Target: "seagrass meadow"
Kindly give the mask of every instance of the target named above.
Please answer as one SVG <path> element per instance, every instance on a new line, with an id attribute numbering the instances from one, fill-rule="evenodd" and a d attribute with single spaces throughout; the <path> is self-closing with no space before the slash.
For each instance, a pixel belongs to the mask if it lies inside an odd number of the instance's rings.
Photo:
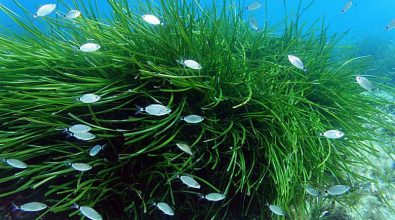
<path id="1" fill-rule="evenodd" d="M 355 77 L 364 70 L 367 57 L 350 57 L 345 60 L 331 55 L 339 37 L 327 35 L 325 22 L 319 21 L 308 27 L 300 20 L 301 10 L 274 26 L 265 25 L 260 31 L 253 30 L 245 20 L 246 14 L 244 3 L 224 0 L 203 8 L 198 1 L 172 0 L 130 2 L 126 0 L 106 0 L 113 11 L 101 12 L 94 1 L 84 3 L 75 0 L 74 5 L 57 4 L 67 9 L 79 8 L 83 16 L 72 20 L 64 18 L 61 14 L 35 18 L 20 2 L 14 1 L 25 14 L 17 14 L 2 4 L 0 9 L 24 30 L 20 34 L 3 26 L 0 41 L 0 156 L 4 160 L 17 159 L 27 163 L 27 169 L 17 169 L 4 162 L 0 163 L 0 204 L 2 216 L 21 216 L 27 219 L 75 219 L 84 218 L 72 204 L 85 205 L 93 208 L 106 219 L 317 219 L 322 203 L 316 203 L 305 191 L 306 185 L 322 189 L 335 184 L 351 185 L 364 178 L 350 170 L 350 165 L 372 166 L 367 155 L 376 156 L 377 152 L 366 143 L 373 141 L 380 143 L 385 139 L 374 134 L 371 128 L 383 128 L 394 132 L 394 125 L 388 122 L 391 118 L 383 109 L 394 103 L 368 93 L 355 82 Z M 89 125 L 96 139 L 83 141 L 65 134 L 64 129 L 76 124 Z M 144 107 L 152 104 L 161 104 L 171 109 L 170 115 L 156 116 L 145 113 L 135 114 L 138 106 Z M 23 212 L 12 207 L 31 201 L 46 203 L 48 208 L 39 212 Z M 301 58 L 307 69 L 306 73 L 292 66 L 286 58 L 291 53 Z M 178 175 L 188 175 L 201 184 L 200 189 L 189 188 L 180 181 Z M 346 136 L 340 139 L 329 139 L 319 134 L 330 129 L 340 129 Z M 99 44 L 102 48 L 90 54 L 78 50 L 79 46 L 88 42 Z M 161 18 L 163 25 L 150 25 L 141 18 L 142 14 L 153 14 Z M 174 217 L 167 216 L 154 205 L 159 202 L 167 202 L 174 210 Z M 88 104 L 77 99 L 88 92 L 101 96 L 100 101 Z M 184 59 L 194 59 L 202 65 L 200 70 L 190 69 L 178 62 Z M 180 118 L 191 114 L 203 116 L 204 120 L 197 124 L 188 124 Z M 225 195 L 225 199 L 215 202 L 202 199 L 202 195 L 214 192 Z M 93 168 L 85 172 L 76 171 L 68 163 L 87 163 Z M 285 211 L 286 216 L 278 216 L 271 212 L 267 204 L 277 205 Z M 394 89 L 369 78 L 379 90 L 394 94 Z M 97 156 L 90 156 L 88 152 L 96 144 L 107 145 Z M 346 203 L 352 198 L 347 194 L 325 200 Z M 192 156 L 180 150 L 176 143 L 189 144 Z"/>

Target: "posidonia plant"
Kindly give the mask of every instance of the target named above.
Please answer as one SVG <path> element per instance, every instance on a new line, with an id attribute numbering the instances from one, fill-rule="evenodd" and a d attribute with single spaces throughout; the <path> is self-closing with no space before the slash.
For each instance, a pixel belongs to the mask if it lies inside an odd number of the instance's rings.
<path id="1" fill-rule="evenodd" d="M 266 204 L 274 204 L 282 208 L 290 218 L 300 218 L 305 215 L 305 185 L 323 188 L 331 184 L 349 184 L 347 176 L 357 180 L 359 176 L 351 171 L 350 166 L 357 163 L 369 165 L 367 154 L 377 154 L 365 141 L 381 141 L 365 125 L 395 130 L 393 125 L 386 123 L 389 116 L 378 107 L 389 104 L 387 100 L 371 95 L 363 95 L 364 90 L 354 80 L 363 68 L 364 57 L 341 60 L 331 57 L 331 50 L 336 43 L 337 37 L 328 37 L 325 26 L 316 24 L 309 29 L 302 25 L 298 18 L 285 18 L 281 34 L 275 34 L 278 30 L 266 26 L 260 31 L 253 31 L 244 19 L 246 13 L 242 3 L 235 4 L 230 1 L 213 2 L 205 9 L 196 1 L 159 1 L 158 5 L 148 0 L 131 5 L 126 1 L 107 0 L 112 10 L 110 17 L 103 17 L 93 2 L 84 3 L 75 1 L 73 6 L 58 5 L 58 11 L 79 8 L 83 16 L 72 20 L 63 18 L 60 13 L 34 19 L 21 3 L 14 1 L 27 15 L 21 17 L 2 4 L 1 10 L 25 30 L 22 35 L 4 27 L 0 42 L 0 150 L 2 159 L 18 159 L 28 164 L 26 169 L 18 170 L 4 162 L 1 166 L 0 179 L 0 198 L 18 205 L 32 201 L 44 202 L 49 207 L 34 216 L 78 216 L 79 210 L 70 207 L 75 204 L 93 207 L 106 219 L 146 219 L 161 218 L 165 215 L 154 205 L 165 201 L 174 211 L 174 217 L 180 219 L 224 219 L 246 217 L 266 218 L 273 215 Z M 75 124 L 89 125 L 96 139 L 81 141 L 63 131 Z M 151 104 L 160 104 L 171 109 L 169 114 L 157 116 L 146 113 L 136 114 L 137 106 L 145 107 Z M 319 135 L 325 130 L 338 129 L 345 133 L 345 138 L 333 140 Z M 287 58 L 291 53 L 302 59 L 307 69 L 305 73 L 290 64 Z M 189 175 L 201 185 L 200 189 L 189 188 L 180 181 L 178 175 Z M 162 20 L 164 24 L 153 26 L 142 19 L 143 14 L 153 14 Z M 77 49 L 88 42 L 98 44 L 102 48 L 90 54 Z M 77 99 L 90 92 L 101 97 L 98 102 L 87 104 Z M 204 120 L 197 124 L 190 124 L 180 119 L 190 114 L 202 116 Z M 201 197 L 214 192 L 223 194 L 226 199 L 216 202 L 208 201 Z M 85 172 L 76 171 L 69 164 L 78 162 L 91 165 L 92 169 Z M 179 63 L 189 59 L 199 62 L 203 69 L 195 70 Z M 89 150 L 97 144 L 106 146 L 95 156 L 89 156 Z M 176 146 L 180 143 L 189 144 L 192 154 L 185 153 Z M 372 82 L 381 90 L 393 94 L 393 89 Z"/>

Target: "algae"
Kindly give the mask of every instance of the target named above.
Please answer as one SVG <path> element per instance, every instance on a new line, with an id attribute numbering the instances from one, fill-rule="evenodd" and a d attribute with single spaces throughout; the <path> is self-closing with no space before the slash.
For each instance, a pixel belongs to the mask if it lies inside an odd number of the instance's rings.
<path id="1" fill-rule="evenodd" d="M 365 180 L 350 168 L 355 164 L 373 166 L 367 155 L 379 155 L 366 141 L 383 141 L 364 125 L 394 131 L 394 125 L 386 123 L 390 116 L 379 108 L 391 103 L 387 100 L 373 95 L 362 95 L 363 90 L 355 82 L 355 78 L 364 68 L 366 57 L 335 58 L 331 55 L 339 37 L 327 35 L 325 23 L 305 27 L 300 20 L 300 7 L 296 17 L 287 17 L 281 25 L 282 34 L 278 34 L 278 28 L 266 26 L 260 31 L 253 31 L 244 20 L 244 3 L 224 0 L 203 8 L 198 1 L 139 1 L 138 7 L 132 6 L 125 0 L 107 0 L 112 9 L 111 17 L 101 16 L 93 1 L 86 4 L 79 2 L 82 18 L 67 20 L 57 15 L 35 19 L 23 19 L 2 4 L 0 9 L 24 29 L 24 34 L 16 34 L 6 28 L 0 39 L 0 124 L 0 157 L 20 159 L 28 164 L 27 170 L 18 171 L 2 164 L 0 172 L 0 199 L 18 203 L 34 199 L 47 203 L 50 207 L 36 216 L 76 216 L 79 211 L 71 208 L 74 203 L 93 207 L 107 219 L 151 219 L 164 217 L 152 204 L 164 201 L 173 207 L 176 219 L 278 218 L 270 213 L 267 203 L 282 207 L 290 219 L 306 219 L 309 215 L 307 206 L 312 203 L 306 196 L 304 188 L 307 184 L 321 189 L 336 184 L 351 185 L 351 180 Z M 62 130 L 76 123 L 89 125 L 97 138 L 86 142 L 66 137 Z M 169 115 L 158 117 L 145 114 L 135 115 L 136 105 L 143 106 L 160 103 L 173 109 Z M 186 173 L 200 183 L 201 188 L 197 190 L 185 187 L 176 177 Z M 341 129 L 347 137 L 340 140 L 328 140 L 318 134 L 330 129 Z M 306 73 L 295 68 L 286 60 L 289 53 L 301 57 L 308 70 Z M 144 22 L 140 16 L 147 13 L 154 14 L 164 20 L 164 25 L 152 26 Z M 212 192 L 224 193 L 227 198 L 215 203 L 200 200 L 201 195 Z M 91 104 L 78 103 L 77 97 L 89 93 L 101 95 L 101 101 Z M 78 46 L 88 42 L 100 44 L 102 49 L 88 54 L 77 50 Z M 191 70 L 177 63 L 181 59 L 194 59 L 202 65 L 202 70 Z M 179 119 L 188 114 L 202 115 L 205 120 L 199 124 L 189 125 Z M 88 163 L 93 169 L 80 174 L 65 164 L 75 162 Z M 87 153 L 96 144 L 108 145 L 97 156 L 92 157 Z M 175 143 L 187 143 L 194 154 L 190 155 L 179 150 Z M 392 87 L 374 83 L 381 90 L 394 95 Z M 34 13 L 24 10 L 28 17 Z M 37 23 L 47 28 L 39 29 Z M 22 9 L 23 5 L 15 1 Z"/>

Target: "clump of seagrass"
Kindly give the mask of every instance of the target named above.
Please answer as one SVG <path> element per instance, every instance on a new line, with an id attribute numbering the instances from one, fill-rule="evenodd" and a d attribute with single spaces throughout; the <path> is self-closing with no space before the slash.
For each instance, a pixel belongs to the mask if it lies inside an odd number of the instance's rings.
<path id="1" fill-rule="evenodd" d="M 152 205 L 163 201 L 173 206 L 176 218 L 251 217 L 271 215 L 267 203 L 279 205 L 290 217 L 304 215 L 304 187 L 307 183 L 318 186 L 346 180 L 347 173 L 354 178 L 359 178 L 348 171 L 349 164 L 367 161 L 360 152 L 372 150 L 363 141 L 376 139 L 363 125 L 382 126 L 383 122 L 376 107 L 386 101 L 361 94 L 362 90 L 354 81 L 357 69 L 350 65 L 359 60 L 339 61 L 330 59 L 331 49 L 336 42 L 336 38 L 327 38 L 325 28 L 304 30 L 297 29 L 297 22 L 287 20 L 283 34 L 276 36 L 268 27 L 258 32 L 252 30 L 243 21 L 243 7 L 224 0 L 221 5 L 214 3 L 203 10 L 197 2 L 160 1 L 160 7 L 149 1 L 134 8 L 126 1 L 107 0 L 113 11 L 111 18 L 103 18 L 95 8 L 84 5 L 81 18 L 72 21 L 59 17 L 47 17 L 33 21 L 20 18 L 4 6 L 0 6 L 5 13 L 25 30 L 23 35 L 3 34 L 0 40 L 2 46 L 0 56 L 0 124 L 0 149 L 2 158 L 16 158 L 26 162 L 29 167 L 21 172 L 2 165 L 0 175 L 1 199 L 19 194 L 18 203 L 33 199 L 44 201 L 50 206 L 42 215 L 76 215 L 78 210 L 70 208 L 74 203 L 95 207 L 103 216 L 147 219 L 164 215 Z M 86 142 L 66 137 L 61 130 L 74 124 L 88 124 L 97 138 Z M 144 107 L 158 102 L 172 109 L 170 114 L 158 117 L 147 114 L 135 115 L 136 105 Z M 341 129 L 348 139 L 330 140 L 318 135 L 328 129 Z M 290 53 L 301 57 L 308 70 L 306 73 L 293 67 L 286 58 Z M 176 176 L 187 173 L 200 183 L 200 189 L 187 188 Z M 153 26 L 145 23 L 141 16 L 148 13 L 157 15 L 165 21 L 163 25 Z M 92 41 L 100 45 L 100 50 L 89 54 L 76 50 L 78 46 Z M 89 105 L 76 100 L 86 93 L 100 94 L 101 100 Z M 204 122 L 192 125 L 180 120 L 182 116 L 191 114 L 204 116 Z M 212 192 L 224 193 L 226 199 L 216 202 L 205 201 L 198 198 Z M 197 60 L 202 66 L 201 70 L 188 69 L 177 61 L 186 59 Z M 74 171 L 67 163 L 88 163 L 93 169 L 82 173 Z M 87 153 L 95 144 L 107 144 L 95 157 Z M 176 143 L 186 143 L 191 147 L 192 155 L 181 152 Z M 37 29 L 36 23 L 44 25 L 45 29 Z"/>

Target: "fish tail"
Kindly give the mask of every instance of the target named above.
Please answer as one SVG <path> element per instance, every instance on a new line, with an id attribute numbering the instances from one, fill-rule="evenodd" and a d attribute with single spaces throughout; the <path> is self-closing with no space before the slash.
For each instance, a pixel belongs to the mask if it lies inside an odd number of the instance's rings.
<path id="1" fill-rule="evenodd" d="M 75 203 L 70 207 L 73 208 L 79 209 L 79 205 L 78 205 Z"/>
<path id="2" fill-rule="evenodd" d="M 67 131 L 63 132 L 66 134 L 66 138 L 69 138 L 74 136 L 72 132 Z"/>
<path id="3" fill-rule="evenodd" d="M 136 110 L 135 115 L 141 114 L 143 110 L 143 108 L 141 106 L 135 105 L 136 106 Z"/>
<path id="4" fill-rule="evenodd" d="M 176 63 L 183 65 L 184 65 L 183 60 L 184 59 L 179 59 L 175 61 L 178 62 Z"/>
<path id="5" fill-rule="evenodd" d="M 205 195 L 200 193 L 196 195 L 200 198 L 198 199 L 201 200 L 205 198 Z"/>
<path id="6" fill-rule="evenodd" d="M 12 203 L 12 210 L 14 211 L 20 208 L 13 202 Z"/>

